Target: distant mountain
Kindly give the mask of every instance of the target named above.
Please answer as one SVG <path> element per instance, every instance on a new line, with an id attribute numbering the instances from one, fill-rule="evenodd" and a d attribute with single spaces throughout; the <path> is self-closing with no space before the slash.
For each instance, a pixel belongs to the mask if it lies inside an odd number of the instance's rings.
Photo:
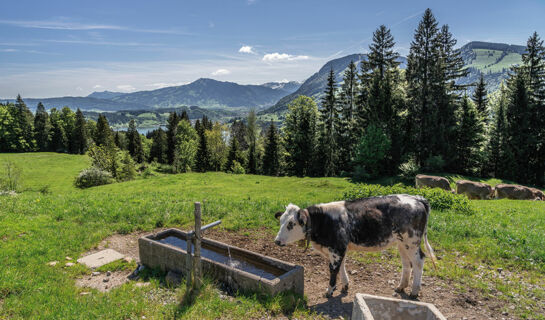
<path id="1" fill-rule="evenodd" d="M 112 98 L 112 101 L 130 104 L 132 103 L 146 105 L 155 108 L 159 108 L 176 107 L 182 105 L 197 105 L 204 108 L 248 109 L 253 108 L 259 109 L 273 105 L 277 101 L 288 93 L 283 87 L 279 88 L 273 88 L 261 85 L 241 85 L 236 83 L 219 81 L 205 78 L 201 78 L 189 84 L 180 86 L 168 87 L 150 91 L 141 91 L 122 95 Z"/>
<path id="2" fill-rule="evenodd" d="M 522 64 L 522 55 L 525 51 L 525 46 L 483 42 L 478 41 L 474 41 L 468 43 L 461 47 L 461 51 L 464 62 L 469 69 L 470 73 L 466 78 L 460 80 L 459 83 L 466 84 L 474 83 L 478 81 L 481 73 L 483 73 L 485 81 L 489 90 L 493 91 L 497 89 L 502 81 L 508 77 L 510 68 L 514 65 Z"/>
<path id="3" fill-rule="evenodd" d="M 294 92 L 301 86 L 301 82 L 295 81 L 290 81 L 288 82 L 270 82 L 262 84 L 262 86 L 267 87 L 273 89 L 280 89 L 285 91 L 289 94 Z"/>
<path id="4" fill-rule="evenodd" d="M 88 97 L 102 99 L 111 99 L 118 96 L 125 94 L 126 93 L 119 92 L 105 91 L 99 92 L 95 91 L 87 96 Z"/>
<path id="5" fill-rule="evenodd" d="M 322 97 L 325 89 L 329 72 L 332 68 L 335 73 L 337 84 L 342 82 L 344 72 L 351 61 L 355 62 L 359 72 L 360 63 L 368 57 L 364 54 L 353 54 L 347 56 L 329 61 L 316 73 L 310 77 L 294 92 L 282 98 L 273 106 L 259 113 L 261 114 L 272 113 L 280 113 L 286 110 L 289 103 L 299 96 L 304 95 L 314 98 L 317 102 Z M 406 58 L 400 57 L 399 61 L 401 69 L 406 67 Z"/>

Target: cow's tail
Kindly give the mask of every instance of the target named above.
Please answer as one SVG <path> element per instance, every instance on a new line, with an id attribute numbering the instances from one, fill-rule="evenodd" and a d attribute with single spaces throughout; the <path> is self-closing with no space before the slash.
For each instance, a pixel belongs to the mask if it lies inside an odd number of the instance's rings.
<path id="1" fill-rule="evenodd" d="M 432 261 L 435 270 L 437 271 L 437 260 L 434 254 L 434 251 L 429 242 L 427 238 L 427 222 L 429 221 L 430 211 L 430 206 L 428 200 L 422 197 L 419 197 L 419 201 L 424 205 L 426 212 L 427 217 L 426 222 L 426 223 L 423 234 L 424 246 Z"/>

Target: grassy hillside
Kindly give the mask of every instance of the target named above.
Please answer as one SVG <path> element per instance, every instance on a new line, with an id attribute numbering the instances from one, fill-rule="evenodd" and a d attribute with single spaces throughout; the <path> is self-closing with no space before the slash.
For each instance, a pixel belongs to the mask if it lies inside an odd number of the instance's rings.
<path id="1" fill-rule="evenodd" d="M 249 232 L 262 227 L 273 235 L 278 225 L 272 214 L 291 202 L 302 206 L 339 199 L 353 184 L 340 178 L 314 178 L 270 177 L 219 173 L 164 175 L 81 190 L 74 188 L 71 183 L 78 171 L 88 165 L 88 157 L 46 153 L 0 154 L 0 163 L 10 159 L 23 169 L 23 192 L 14 197 L 6 196 L 0 198 L 0 318 L 67 319 L 84 318 L 133 319 L 145 316 L 149 319 L 171 318 L 183 311 L 183 315 L 190 318 L 243 317 L 256 317 L 272 310 L 283 310 L 284 300 L 245 295 L 238 297 L 238 304 L 221 298 L 210 283 L 196 305 L 182 308 L 175 303 L 163 304 L 163 300 L 151 297 L 158 294 L 159 280 L 153 277 L 151 286 L 141 288 L 130 282 L 108 293 L 95 292 L 91 295 L 80 296 L 82 289 L 74 286 L 74 278 L 91 272 L 80 265 L 71 269 L 47 266 L 47 261 L 64 260 L 65 255 L 77 258 L 109 235 L 166 226 L 188 226 L 192 220 L 193 202 L 205 200 L 203 223 L 223 219 L 222 227 L 233 232 Z M 502 292 L 502 300 L 518 305 L 516 312 L 522 317 L 543 319 L 538 302 L 545 300 L 545 221 L 543 217 L 545 202 L 500 200 L 496 201 L 471 201 L 476 213 L 468 216 L 449 211 L 434 211 L 429 224 L 429 238 L 441 259 L 439 272 L 427 269 L 426 273 L 452 280 L 455 290 L 474 288 L 488 292 Z M 502 268 L 522 276 L 508 283 L 486 278 L 477 278 L 475 269 L 481 264 L 493 269 Z M 313 318 L 306 309 L 299 307 L 293 316 Z M 183 287 L 169 292 L 178 299 L 183 293 Z M 397 254 L 393 254 L 392 263 L 399 264 Z M 39 191 L 49 184 L 49 194 Z M 364 255 L 365 259 L 373 259 L 373 255 Z M 530 291 L 526 283 L 534 285 Z"/>

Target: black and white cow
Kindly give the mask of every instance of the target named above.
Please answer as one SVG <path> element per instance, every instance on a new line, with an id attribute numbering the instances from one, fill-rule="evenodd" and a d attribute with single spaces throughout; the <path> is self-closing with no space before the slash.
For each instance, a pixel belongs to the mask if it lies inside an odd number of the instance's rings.
<path id="1" fill-rule="evenodd" d="M 302 210 L 295 205 L 289 204 L 284 212 L 277 212 L 275 216 L 280 219 L 280 229 L 275 239 L 276 244 L 282 246 L 301 240 L 307 239 L 315 250 L 323 254 L 329 261 L 330 279 L 326 297 L 330 297 L 335 289 L 337 275 L 341 270 L 342 293 L 347 292 L 349 281 L 345 266 L 345 258 L 347 250 L 380 251 L 397 244 L 400 254 L 403 268 L 400 284 L 395 290 L 399 292 L 408 287 L 411 268 L 413 279 L 411 297 L 415 298 L 419 293 L 425 255 L 422 251 L 420 246 L 423 238 L 426 249 L 430 255 L 435 267 L 435 257 L 432 249 L 427 239 L 427 225 L 430 209 L 428 201 L 424 197 L 401 194 L 367 198 L 350 201 L 341 201 L 314 205 Z"/>

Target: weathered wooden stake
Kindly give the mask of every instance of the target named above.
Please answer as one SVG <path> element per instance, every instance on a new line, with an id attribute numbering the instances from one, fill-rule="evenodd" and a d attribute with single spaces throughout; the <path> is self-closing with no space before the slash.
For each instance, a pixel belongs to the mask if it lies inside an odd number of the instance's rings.
<path id="1" fill-rule="evenodd" d="M 195 202 L 195 210 L 194 214 L 195 220 L 195 237 L 194 235 L 195 246 L 193 260 L 193 269 L 194 267 L 193 273 L 194 277 L 193 288 L 197 293 L 200 288 L 202 284 L 201 274 L 202 276 L 201 255 L 201 202 Z"/>
<path id="2" fill-rule="evenodd" d="M 193 270 L 192 263 L 192 237 L 193 237 L 191 233 L 190 234 L 189 232 L 187 240 L 186 238 L 187 249 L 186 274 L 186 293 L 190 293 L 192 286 L 192 268 Z"/>

